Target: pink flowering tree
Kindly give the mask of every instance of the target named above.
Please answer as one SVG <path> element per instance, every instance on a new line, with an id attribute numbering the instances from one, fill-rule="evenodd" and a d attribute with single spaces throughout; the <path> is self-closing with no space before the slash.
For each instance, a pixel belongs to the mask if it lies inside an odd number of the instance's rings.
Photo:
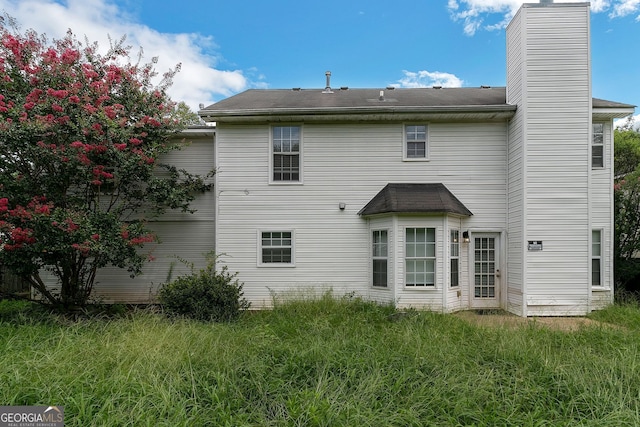
<path id="1" fill-rule="evenodd" d="M 89 302 L 98 269 L 107 266 L 117 266 L 138 275 L 148 258 L 142 246 L 156 239 L 146 226 L 146 221 L 170 209 L 189 210 L 189 204 L 198 192 L 210 189 L 205 177 L 195 176 L 161 162 L 162 155 L 181 147 L 170 138 L 182 128 L 181 115 L 166 93 L 176 70 L 169 71 L 156 85 L 153 64 L 132 63 L 129 57 L 130 49 L 117 42 L 104 54 L 99 54 L 96 44 L 80 43 L 70 31 L 63 39 L 51 41 L 31 30 L 21 34 L 6 17 L 0 25 L 0 264 L 24 279 L 41 295 L 40 300 L 65 308 L 81 306 Z"/>

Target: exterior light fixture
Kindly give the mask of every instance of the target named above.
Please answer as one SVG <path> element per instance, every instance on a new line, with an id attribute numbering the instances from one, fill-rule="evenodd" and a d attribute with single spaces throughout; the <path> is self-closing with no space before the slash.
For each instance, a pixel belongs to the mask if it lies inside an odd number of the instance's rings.
<path id="1" fill-rule="evenodd" d="M 463 243 L 469 243 L 470 241 L 469 233 L 468 231 L 464 231 L 463 234 Z"/>
<path id="2" fill-rule="evenodd" d="M 339 209 L 341 210 L 345 210 L 346 206 L 347 205 L 343 202 L 340 202 L 339 205 Z"/>

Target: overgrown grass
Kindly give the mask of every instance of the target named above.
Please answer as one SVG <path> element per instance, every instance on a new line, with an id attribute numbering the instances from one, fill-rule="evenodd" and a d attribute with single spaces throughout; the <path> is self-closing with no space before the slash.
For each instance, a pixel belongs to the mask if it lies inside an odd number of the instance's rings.
<path id="1" fill-rule="evenodd" d="M 470 325 L 456 316 L 422 312 L 397 317 L 393 309 L 354 299 L 335 299 L 328 294 L 314 301 L 279 302 L 274 310 L 247 314 L 234 324 L 211 324 L 182 320 L 168 320 L 150 312 L 136 311 L 119 318 L 87 320 L 74 323 L 39 312 L 34 315 L 30 306 L 0 303 L 0 403 L 4 405 L 64 405 L 67 426 L 352 426 L 493 425 L 541 426 L 576 425 L 610 426 L 640 425 L 640 375 L 638 307 L 615 307 L 593 316 L 621 326 L 584 327 L 577 332 L 561 332 L 535 326 L 516 328 L 484 328 Z"/>

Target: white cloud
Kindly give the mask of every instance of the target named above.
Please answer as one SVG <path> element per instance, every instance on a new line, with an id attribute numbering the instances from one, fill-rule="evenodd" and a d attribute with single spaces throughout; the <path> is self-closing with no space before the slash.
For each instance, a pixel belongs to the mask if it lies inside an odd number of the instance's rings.
<path id="1" fill-rule="evenodd" d="M 608 15 L 613 18 L 617 17 L 621 17 L 636 13 L 640 11 L 640 0 L 619 0 L 614 6 L 613 11 Z M 640 19 L 640 16 L 637 18 Z"/>
<path id="2" fill-rule="evenodd" d="M 481 28 L 491 31 L 505 28 L 508 23 L 522 4 L 528 2 L 536 3 L 536 0 L 527 1 L 517 0 L 448 0 L 448 9 L 452 19 L 462 23 L 464 33 L 471 36 Z M 614 18 L 640 12 L 640 0 L 591 0 L 591 10 L 594 14 L 611 10 L 610 17 Z M 555 0 L 556 3 L 582 2 L 584 0 Z"/>
<path id="3" fill-rule="evenodd" d="M 633 116 L 631 116 L 631 119 L 627 118 L 619 119 L 614 120 L 614 127 L 619 128 L 620 128 L 629 124 L 629 120 L 631 120 L 632 128 L 636 130 L 636 131 L 640 131 L 640 114 Z"/>
<path id="4" fill-rule="evenodd" d="M 397 82 L 399 83 L 392 85 L 396 87 L 413 88 L 431 87 L 435 86 L 450 87 L 461 87 L 464 81 L 453 74 L 438 71 L 434 72 L 430 72 L 425 70 L 414 72 L 403 70 L 404 77 Z"/>
<path id="5" fill-rule="evenodd" d="M 69 27 L 81 42 L 86 38 L 91 42 L 97 41 L 101 47 L 106 49 L 109 45 L 109 37 L 116 41 L 126 34 L 126 44 L 132 46 L 132 61 L 137 61 L 136 56 L 140 47 L 144 50 L 143 62 L 150 62 L 152 57 L 158 57 L 156 68 L 160 75 L 181 63 L 181 71 L 175 76 L 173 85 L 170 90 L 171 97 L 176 101 L 184 101 L 195 111 L 200 103 L 211 104 L 217 96 L 228 96 L 254 85 L 245 75 L 242 70 L 220 70 L 216 68 L 218 59 L 213 52 L 217 47 L 211 37 L 193 33 L 181 33 L 177 34 L 161 33 L 138 22 L 124 10 L 107 0 L 67 0 L 61 3 L 51 0 L 0 0 L 0 10 L 5 11 L 18 21 L 22 30 L 33 28 L 37 33 L 46 34 L 50 39 L 63 37 Z M 255 86 L 265 86 L 259 79 Z"/>

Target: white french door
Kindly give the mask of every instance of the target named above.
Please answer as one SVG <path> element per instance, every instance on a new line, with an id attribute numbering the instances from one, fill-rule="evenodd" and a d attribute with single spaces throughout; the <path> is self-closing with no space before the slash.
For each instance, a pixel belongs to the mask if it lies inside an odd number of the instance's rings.
<path id="1" fill-rule="evenodd" d="M 500 253 L 499 243 L 500 241 L 498 233 L 474 233 L 471 241 L 472 245 L 472 268 L 470 296 L 472 308 L 500 308 L 500 288 L 501 278 L 499 257 Z"/>

